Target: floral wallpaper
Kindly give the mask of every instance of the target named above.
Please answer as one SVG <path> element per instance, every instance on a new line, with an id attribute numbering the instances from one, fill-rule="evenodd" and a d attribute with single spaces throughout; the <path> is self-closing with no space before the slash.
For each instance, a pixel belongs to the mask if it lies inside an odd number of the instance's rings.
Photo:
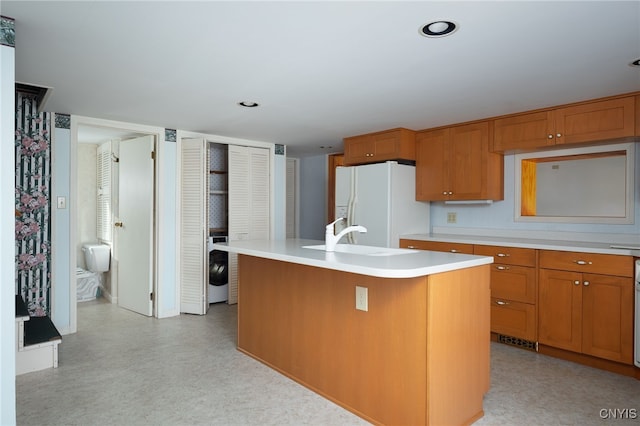
<path id="1" fill-rule="evenodd" d="M 16 294 L 21 294 L 27 304 L 30 314 L 34 316 L 44 316 L 50 314 L 50 273 L 51 235 L 50 222 L 51 148 L 51 113 L 37 113 L 36 100 L 29 95 L 16 92 L 15 171 L 15 233 L 16 255 Z"/>

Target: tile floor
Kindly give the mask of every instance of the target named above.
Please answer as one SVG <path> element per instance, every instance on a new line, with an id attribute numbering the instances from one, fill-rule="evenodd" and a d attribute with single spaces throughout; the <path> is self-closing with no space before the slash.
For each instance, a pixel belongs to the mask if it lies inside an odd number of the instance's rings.
<path id="1" fill-rule="evenodd" d="M 159 320 L 138 315 L 99 300 L 78 304 L 78 333 L 62 337 L 59 368 L 18 376 L 16 381 L 17 419 L 19 425 L 364 425 L 365 421 L 236 350 L 236 306 L 215 303 L 205 317 L 187 315 Z M 567 425 L 640 424 L 640 381 L 495 343 L 492 347 L 491 389 L 484 401 L 485 416 L 474 425 Z M 601 410 L 616 410 L 621 419 L 601 419 Z"/>

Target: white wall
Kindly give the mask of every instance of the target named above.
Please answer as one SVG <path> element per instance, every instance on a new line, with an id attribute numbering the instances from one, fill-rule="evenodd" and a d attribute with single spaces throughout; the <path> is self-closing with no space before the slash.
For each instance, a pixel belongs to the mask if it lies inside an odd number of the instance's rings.
<path id="1" fill-rule="evenodd" d="M 97 149 L 98 145 L 94 144 L 79 143 L 77 154 L 77 186 L 78 214 L 76 222 L 76 229 L 77 235 L 75 248 L 76 252 L 77 266 L 86 269 L 84 257 L 82 250 L 82 244 L 87 243 L 92 243 L 97 241 L 97 235 L 96 231 L 97 227 Z"/>
<path id="2" fill-rule="evenodd" d="M 327 188 L 328 180 L 327 176 L 328 166 L 328 162 L 327 155 L 320 155 L 300 158 L 300 238 L 306 238 L 320 240 L 324 240 L 325 227 L 327 223 Z"/>
<path id="3" fill-rule="evenodd" d="M 177 142 L 164 141 L 162 148 L 162 154 L 159 159 L 160 163 L 158 167 L 159 173 L 158 179 L 162 195 L 158 201 L 160 208 L 160 225 L 162 229 L 162 239 L 159 243 L 161 247 L 158 253 L 159 270 L 158 285 L 158 318 L 174 316 L 179 314 L 179 294 L 176 296 L 177 280 L 177 234 L 178 230 L 177 217 L 178 202 L 177 197 Z"/>
<path id="4" fill-rule="evenodd" d="M 0 425 L 12 425 L 16 423 L 15 399 L 15 274 L 15 211 L 15 167 L 14 146 L 12 142 L 15 138 L 15 52 L 13 47 L 0 45 L 0 142 L 0 200 L 0 263 L 0 307 Z"/>
<path id="5" fill-rule="evenodd" d="M 71 224 L 70 215 L 70 163 L 70 130 L 55 127 L 52 142 L 52 180 L 51 203 L 52 237 L 52 286 L 51 319 L 61 334 L 69 334 L 71 327 L 70 304 L 70 290 L 69 285 L 71 277 L 71 271 L 68 264 L 70 251 L 76 249 L 71 246 L 70 233 Z M 65 197 L 67 204 L 65 209 L 57 209 L 56 197 Z"/>

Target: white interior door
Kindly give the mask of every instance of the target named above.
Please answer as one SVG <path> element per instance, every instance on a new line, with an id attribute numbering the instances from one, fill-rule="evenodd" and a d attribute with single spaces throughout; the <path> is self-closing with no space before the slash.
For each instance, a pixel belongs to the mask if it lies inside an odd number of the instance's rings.
<path id="1" fill-rule="evenodd" d="M 266 239 L 270 238 L 270 177 L 269 154 L 268 149 L 230 145 L 228 151 L 229 179 L 228 183 L 229 193 L 229 240 Z M 238 282 L 237 255 L 230 252 L 228 260 L 229 275 L 228 304 L 238 303 Z"/>
<path id="2" fill-rule="evenodd" d="M 208 253 L 207 249 L 208 223 L 208 185 L 209 181 L 207 141 L 203 139 L 181 139 L 181 154 L 180 187 L 181 191 L 180 216 L 180 312 L 203 315 L 207 313 L 208 305 Z"/>
<path id="3" fill-rule="evenodd" d="M 155 142 L 154 136 L 145 136 L 120 142 L 119 157 L 119 214 L 116 222 L 117 242 L 116 255 L 118 263 L 118 304 L 122 307 L 150 317 L 153 312 L 152 294 L 153 290 L 153 257 L 154 163 L 153 154 Z"/>

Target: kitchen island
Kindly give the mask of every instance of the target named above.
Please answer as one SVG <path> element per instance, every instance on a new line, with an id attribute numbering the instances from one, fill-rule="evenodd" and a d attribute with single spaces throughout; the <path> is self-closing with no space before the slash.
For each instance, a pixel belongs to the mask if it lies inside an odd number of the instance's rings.
<path id="1" fill-rule="evenodd" d="M 482 400 L 489 387 L 490 304 L 489 271 L 490 257 L 398 249 L 380 249 L 361 254 L 323 251 L 304 247 L 318 245 L 322 242 L 306 240 L 254 240 L 216 244 L 214 248 L 238 254 L 239 281 L 238 306 L 238 349 L 282 373 L 367 420 L 377 424 L 469 424 L 483 416 Z M 363 301 L 361 292 L 359 302 L 366 310 L 356 310 L 356 287 L 367 289 Z"/>

